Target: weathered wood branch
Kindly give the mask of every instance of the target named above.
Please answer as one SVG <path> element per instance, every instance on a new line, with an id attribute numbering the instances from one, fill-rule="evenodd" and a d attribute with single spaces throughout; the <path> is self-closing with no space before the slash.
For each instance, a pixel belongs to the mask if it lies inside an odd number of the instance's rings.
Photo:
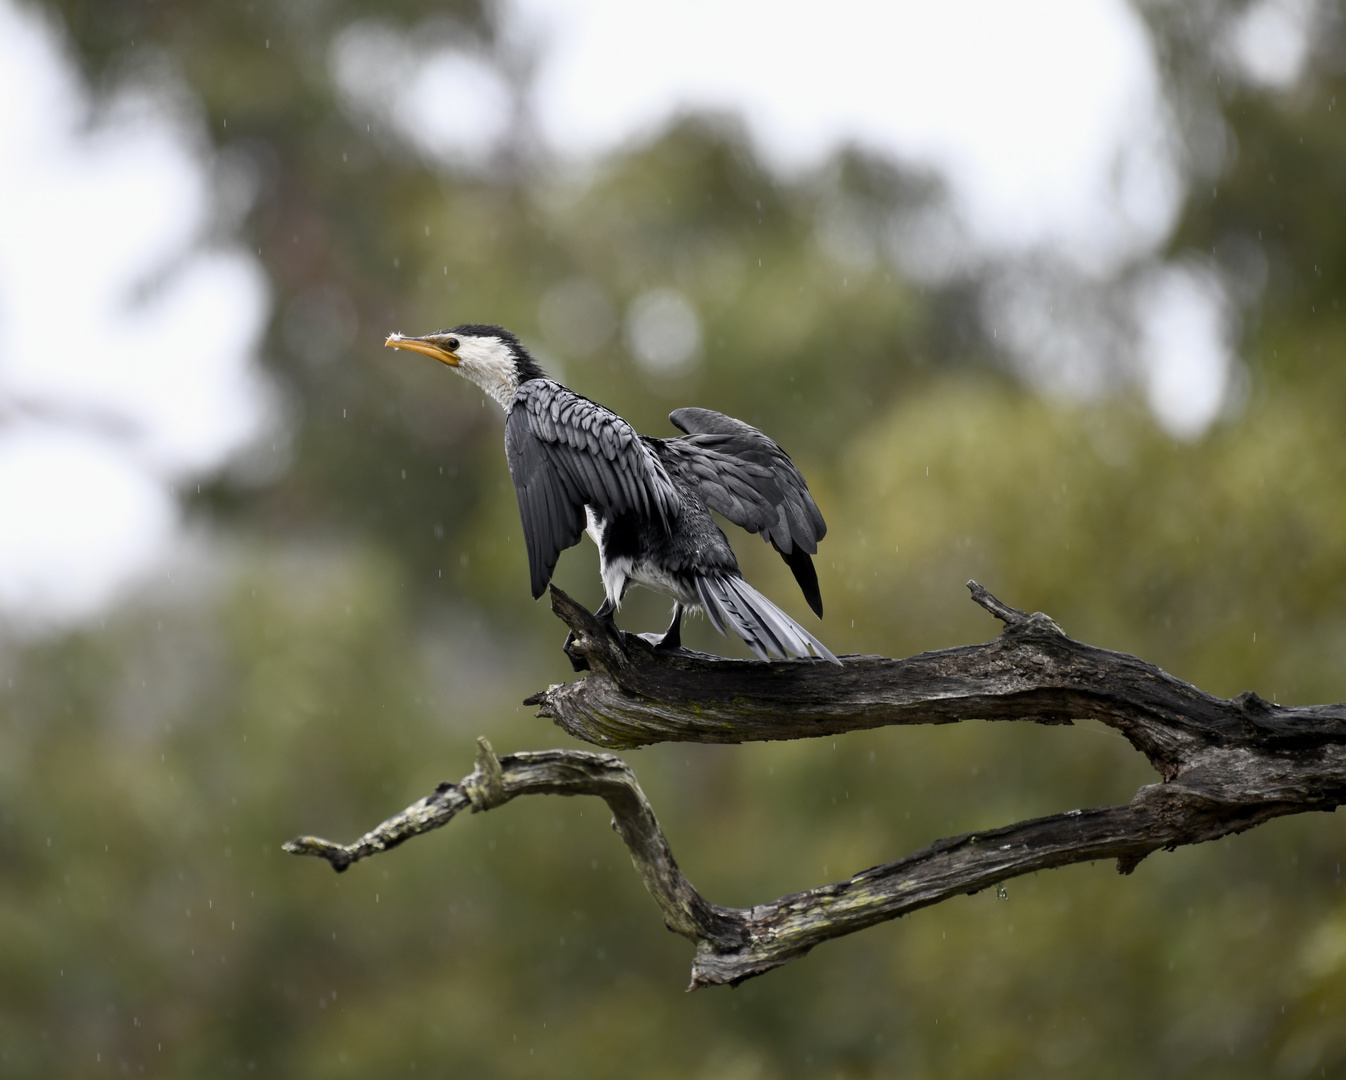
<path id="1" fill-rule="evenodd" d="M 738 983 L 803 955 L 816 945 L 962 893 L 975 892 L 1027 872 L 1112 857 L 1127 874 L 1149 853 L 1243 831 L 1274 817 L 1313 810 L 1330 811 L 1346 800 L 1346 705 L 1277 708 L 1249 692 L 1229 700 L 1216 698 L 1139 659 L 1075 642 L 1048 618 L 1011 609 L 972 582 L 973 599 L 1007 624 L 996 641 L 899 660 L 851 656 L 842 670 L 819 662 L 739 662 L 690 653 L 661 654 L 637 637 L 614 638 L 583 608 L 553 589 L 553 607 L 575 633 L 573 652 L 589 661 L 593 674 L 568 686 L 555 686 L 529 700 L 573 734 L 601 743 L 630 746 L 666 739 L 725 742 L 828 734 L 889 724 L 954 722 L 971 717 L 1067 724 L 1074 718 L 1095 717 L 1119 729 L 1159 769 L 1164 782 L 1141 787 L 1129 805 L 1079 810 L 935 842 L 920 852 L 841 881 L 743 910 L 706 901 L 682 875 L 647 800 L 628 767 L 614 755 L 561 749 L 497 757 L 482 739 L 475 770 L 459 784 L 446 784 L 348 846 L 305 836 L 285 844 L 287 852 L 323 856 L 337 870 L 449 822 L 461 809 L 490 810 L 522 794 L 596 795 L 609 803 L 617 830 L 670 928 L 696 943 L 691 987 Z"/>
<path id="2" fill-rule="evenodd" d="M 525 794 L 591 795 L 603 798 L 613 813 L 613 827 L 623 839 L 646 886 L 663 911 L 667 927 L 697 941 L 709 935 L 716 941 L 725 941 L 733 934 L 721 913 L 732 913 L 705 901 L 681 873 L 645 795 L 628 766 L 616 755 L 572 750 L 527 751 L 498 758 L 487 739 L 479 738 L 475 770 L 459 783 L 441 783 L 434 791 L 347 846 L 307 835 L 284 843 L 283 848 L 287 853 L 323 857 L 340 873 L 361 859 L 390 850 L 410 838 L 449 823 L 463 809 L 479 812 L 493 809 Z"/>
<path id="3" fill-rule="evenodd" d="M 576 635 L 569 652 L 589 663 L 590 675 L 569 684 L 557 684 L 525 700 L 576 738 L 606 748 L 626 748 L 664 741 L 723 742 L 794 739 L 893 725 L 953 723 L 966 719 L 1029 721 L 1069 725 L 1074 719 L 1095 718 L 1119 730 L 1169 780 L 1204 748 L 1246 746 L 1297 751 L 1346 741 L 1346 705 L 1279 707 L 1248 691 L 1231 700 L 1215 697 L 1131 655 L 1098 648 L 1071 639 L 1047 615 L 1023 613 L 1002 603 L 976 582 L 968 582 L 974 601 L 1005 623 L 1002 634 L 988 643 L 923 653 L 904 659 L 847 655 L 841 668 L 815 660 L 761 661 L 729 660 L 689 651 L 662 652 L 637 635 L 613 636 L 603 623 L 561 591 L 552 587 L 552 608 Z"/>

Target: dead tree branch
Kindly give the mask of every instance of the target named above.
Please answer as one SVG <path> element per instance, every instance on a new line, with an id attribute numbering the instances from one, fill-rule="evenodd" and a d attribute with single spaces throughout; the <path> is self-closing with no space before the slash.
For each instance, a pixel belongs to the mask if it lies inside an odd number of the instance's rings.
<path id="1" fill-rule="evenodd" d="M 707 902 L 684 877 L 630 768 L 613 755 L 562 749 L 497 757 L 480 739 L 477 767 L 461 783 L 447 784 L 347 846 L 306 836 L 285 844 L 290 853 L 322 856 L 338 870 L 450 821 L 461 809 L 490 810 L 522 794 L 597 795 L 609 804 L 617 830 L 670 928 L 696 945 L 691 985 L 735 984 L 803 955 L 816 945 L 962 893 L 972 893 L 1028 872 L 1109 857 L 1127 874 L 1149 853 L 1240 832 L 1277 816 L 1314 810 L 1331 811 L 1346 800 L 1346 705 L 1278 708 L 1250 692 L 1228 700 L 1214 697 L 1137 658 L 1072 641 L 1048 617 L 1010 609 L 972 581 L 973 599 L 1007 624 L 995 641 L 908 658 L 849 657 L 842 669 L 820 662 L 731 661 L 690 653 L 661 654 L 634 636 L 612 637 L 587 611 L 553 588 L 553 608 L 575 633 L 572 651 L 590 662 L 591 675 L 529 699 L 568 732 L 601 745 L 632 746 L 663 740 L 730 742 L 823 735 L 890 724 L 945 723 L 974 718 L 1061 724 L 1092 716 L 1118 729 L 1152 762 L 1164 781 L 1141 788 L 1128 806 L 1078 810 L 936 842 L 901 860 L 864 871 L 848 879 L 742 910 Z"/>
<path id="2" fill-rule="evenodd" d="M 1232 699 L 1217 698 L 1136 657 L 1071 640 L 1047 615 L 1023 613 L 1002 603 L 976 582 L 968 582 L 974 601 L 1006 624 L 1001 635 L 988 643 L 923 653 L 906 659 L 848 655 L 841 668 L 814 660 L 738 661 L 686 651 L 662 653 L 636 635 L 613 637 L 599 620 L 561 591 L 552 587 L 553 611 L 575 632 L 571 652 L 589 663 L 591 674 L 570 684 L 557 684 L 525 700 L 576 738 L 606 748 L 627 748 L 665 741 L 722 742 L 797 739 L 893 725 L 953 723 L 966 719 L 1031 721 L 1046 724 L 1070 724 L 1073 719 L 1095 718 L 1120 730 L 1166 779 L 1172 779 L 1204 748 L 1212 746 L 1299 750 L 1346 741 L 1346 705 L 1278 707 L 1249 691 Z"/>

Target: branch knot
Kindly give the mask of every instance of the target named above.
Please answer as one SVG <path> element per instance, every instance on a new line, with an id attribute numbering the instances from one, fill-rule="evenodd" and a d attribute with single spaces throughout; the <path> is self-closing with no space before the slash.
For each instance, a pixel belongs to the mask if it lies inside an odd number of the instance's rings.
<path id="1" fill-rule="evenodd" d="M 1254 691 L 1250 690 L 1241 693 L 1231 700 L 1246 713 L 1251 714 L 1265 715 L 1274 712 L 1278 707 L 1272 703 L 1267 701 Z"/>
<path id="2" fill-rule="evenodd" d="M 489 741 L 484 736 L 477 739 L 476 769 L 463 783 L 462 787 L 472 806 L 473 812 L 488 810 L 500 805 L 505 801 L 502 766 Z"/>

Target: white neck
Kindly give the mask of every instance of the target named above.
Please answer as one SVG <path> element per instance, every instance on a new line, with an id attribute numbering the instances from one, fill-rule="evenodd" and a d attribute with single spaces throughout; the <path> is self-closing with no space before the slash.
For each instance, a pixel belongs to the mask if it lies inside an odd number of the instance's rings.
<path id="1" fill-rule="evenodd" d="M 463 337 L 456 352 L 459 362 L 455 369 L 461 375 L 477 385 L 499 404 L 502 410 L 506 410 L 519 385 L 519 379 L 511 349 L 497 337 L 468 338 Z"/>

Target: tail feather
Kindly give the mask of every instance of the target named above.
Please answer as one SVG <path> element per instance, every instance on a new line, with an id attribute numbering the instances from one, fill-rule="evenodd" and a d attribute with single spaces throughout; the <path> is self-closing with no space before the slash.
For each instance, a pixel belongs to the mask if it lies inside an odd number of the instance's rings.
<path id="1" fill-rule="evenodd" d="M 716 598 L 716 593 L 712 592 L 711 579 L 697 578 L 695 583 L 702 607 L 712 625 L 723 636 L 728 636 L 728 626 L 724 604 Z M 737 634 L 737 625 L 733 626 Z"/>
<path id="2" fill-rule="evenodd" d="M 696 586 L 702 605 L 710 621 L 722 635 L 730 629 L 744 640 L 757 656 L 763 660 L 793 656 L 808 658 L 811 651 L 821 658 L 840 666 L 840 661 L 816 638 L 738 575 L 697 577 Z"/>

